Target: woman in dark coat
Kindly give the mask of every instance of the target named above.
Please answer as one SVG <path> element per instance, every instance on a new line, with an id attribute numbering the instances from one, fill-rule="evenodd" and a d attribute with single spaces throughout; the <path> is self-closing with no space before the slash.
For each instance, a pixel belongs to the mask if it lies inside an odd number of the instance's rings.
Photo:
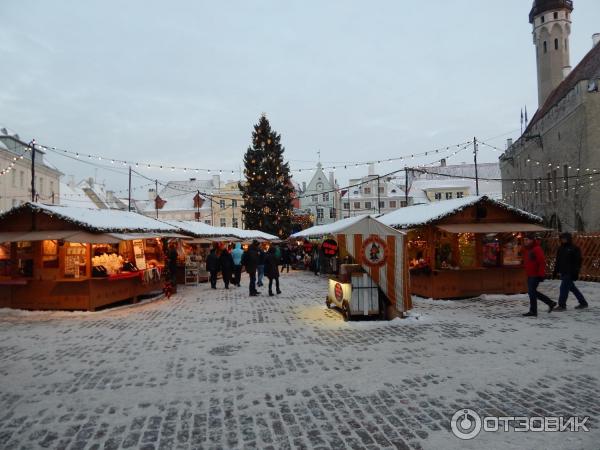
<path id="1" fill-rule="evenodd" d="M 279 283 L 279 271 L 278 262 L 277 258 L 275 254 L 275 247 L 271 246 L 265 259 L 265 274 L 269 281 L 269 297 L 274 295 L 272 290 L 273 280 L 275 280 L 276 284 L 276 293 L 281 294 Z"/>
<path id="2" fill-rule="evenodd" d="M 210 274 L 210 283 L 212 289 L 216 289 L 217 276 L 219 269 L 219 259 L 216 254 L 216 249 L 212 248 L 206 260 L 206 269 Z"/>
<path id="3" fill-rule="evenodd" d="M 232 255 L 229 252 L 227 248 L 223 248 L 223 249 L 219 258 L 219 264 L 225 286 L 225 289 L 229 289 L 229 285 L 231 280 L 233 269 L 234 264 Z"/>

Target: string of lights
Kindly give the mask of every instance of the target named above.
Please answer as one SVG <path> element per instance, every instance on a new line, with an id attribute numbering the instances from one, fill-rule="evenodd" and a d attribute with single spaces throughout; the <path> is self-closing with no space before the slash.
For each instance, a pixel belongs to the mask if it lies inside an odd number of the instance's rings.
<path id="1" fill-rule="evenodd" d="M 75 151 L 47 145 L 38 144 L 37 146 L 42 150 L 65 156 L 69 156 L 73 159 L 90 162 L 107 162 L 106 167 L 115 167 L 120 166 L 125 169 L 128 166 L 134 167 L 138 169 L 155 169 L 175 172 L 217 174 L 221 175 L 225 173 L 235 174 L 236 170 L 226 169 L 199 168 L 167 164 L 168 163 L 147 162 L 119 159 L 101 155 Z M 359 162 L 349 161 L 327 166 L 320 166 L 324 170 L 352 169 L 372 164 L 378 164 L 396 162 L 413 161 L 418 158 L 441 153 L 446 152 L 447 155 L 453 156 L 463 149 L 473 144 L 472 140 L 446 146 L 423 152 L 400 156 Z M 316 171 L 317 167 L 308 168 L 290 169 L 290 172 L 297 173 L 310 173 Z"/>

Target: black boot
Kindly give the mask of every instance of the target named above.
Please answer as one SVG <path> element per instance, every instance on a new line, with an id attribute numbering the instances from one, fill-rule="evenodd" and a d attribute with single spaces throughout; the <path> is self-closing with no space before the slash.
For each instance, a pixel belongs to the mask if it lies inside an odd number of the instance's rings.
<path id="1" fill-rule="evenodd" d="M 588 304 L 586 303 L 583 303 L 579 304 L 580 305 L 574 307 L 574 309 L 583 309 L 588 308 Z"/>
<path id="2" fill-rule="evenodd" d="M 531 312 L 531 311 L 522 315 L 525 317 L 530 317 L 534 316 L 533 317 L 537 316 L 537 313 Z"/>
<path id="3" fill-rule="evenodd" d="M 269 291 L 269 296 L 274 296 L 273 292 L 271 291 Z"/>
<path id="4" fill-rule="evenodd" d="M 558 303 L 553 301 L 548 305 L 549 307 L 549 308 L 548 312 L 551 313 L 555 307 L 557 307 Z"/>

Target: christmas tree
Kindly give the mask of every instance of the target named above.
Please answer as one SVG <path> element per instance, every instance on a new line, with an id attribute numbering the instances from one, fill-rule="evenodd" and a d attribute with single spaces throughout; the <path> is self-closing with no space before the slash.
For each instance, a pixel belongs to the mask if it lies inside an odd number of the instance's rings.
<path id="1" fill-rule="evenodd" d="M 290 178 L 289 166 L 283 159 L 284 149 L 281 144 L 281 136 L 271 129 L 268 119 L 263 113 L 252 135 L 252 144 L 246 152 L 244 159 L 246 182 L 240 184 L 244 202 L 243 208 L 245 228 L 259 230 L 285 238 L 291 233 L 293 209 L 292 202 L 294 191 Z"/>

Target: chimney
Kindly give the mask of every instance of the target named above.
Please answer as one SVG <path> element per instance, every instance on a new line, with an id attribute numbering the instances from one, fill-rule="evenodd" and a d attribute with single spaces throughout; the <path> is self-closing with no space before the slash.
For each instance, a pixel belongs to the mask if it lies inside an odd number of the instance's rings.
<path id="1" fill-rule="evenodd" d="M 447 163 L 446 159 L 444 158 L 442 159 L 441 159 L 440 163 L 440 167 L 446 167 Z"/>
<path id="2" fill-rule="evenodd" d="M 592 37 L 593 43 L 593 47 L 596 47 L 600 42 L 600 33 L 594 33 Z"/>
<path id="3" fill-rule="evenodd" d="M 148 199 L 152 201 L 153 200 L 155 200 L 157 194 L 154 188 L 152 188 L 148 190 Z"/>
<path id="4" fill-rule="evenodd" d="M 302 192 L 306 192 L 306 187 L 307 189 L 306 183 L 304 180 L 302 183 Z"/>
<path id="5" fill-rule="evenodd" d="M 506 142 L 506 149 L 510 149 L 510 148 L 513 144 L 513 140 L 512 138 L 508 138 Z"/>
<path id="6" fill-rule="evenodd" d="M 75 180 L 74 175 L 69 175 L 69 180 L 67 184 L 71 187 L 75 187 Z"/>
<path id="7" fill-rule="evenodd" d="M 87 181 L 88 181 L 89 186 L 92 187 L 94 186 L 94 179 L 93 177 L 89 177 Z"/>
<path id="8" fill-rule="evenodd" d="M 370 176 L 374 176 L 375 174 L 375 172 L 374 163 L 369 163 L 368 168 L 368 175 Z"/>
<path id="9" fill-rule="evenodd" d="M 572 67 L 570 66 L 564 66 L 562 69 L 563 79 L 566 79 L 570 73 L 572 69 Z"/>
<path id="10" fill-rule="evenodd" d="M 220 189 L 220 177 L 218 174 L 212 176 L 212 183 L 214 188 Z"/>

